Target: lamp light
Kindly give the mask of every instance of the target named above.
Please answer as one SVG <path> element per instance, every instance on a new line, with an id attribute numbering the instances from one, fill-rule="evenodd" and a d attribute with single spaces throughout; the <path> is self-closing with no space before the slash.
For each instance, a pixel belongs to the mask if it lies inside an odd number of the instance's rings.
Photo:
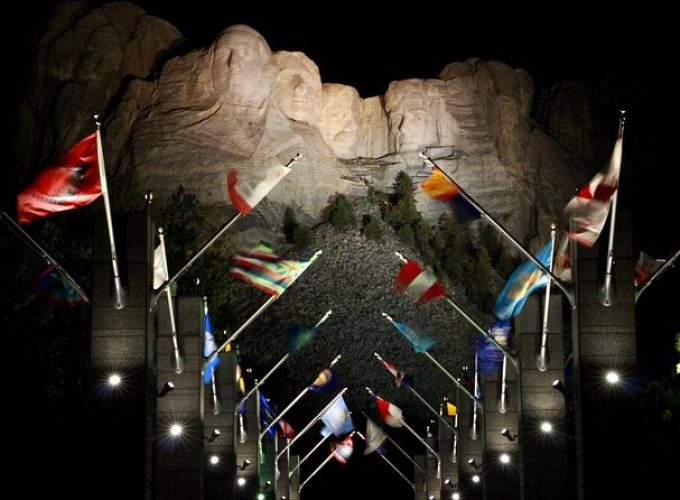
<path id="1" fill-rule="evenodd" d="M 611 370 L 606 373 L 605 378 L 607 382 L 611 385 L 614 385 L 620 382 L 620 377 L 618 373 L 615 371 Z"/>
<path id="2" fill-rule="evenodd" d="M 176 438 L 180 436 L 183 432 L 183 427 L 179 423 L 175 423 L 170 426 L 169 432 L 172 437 Z"/>
<path id="3" fill-rule="evenodd" d="M 472 458 L 468 460 L 468 464 L 476 470 L 478 470 L 480 469 L 480 465 L 478 464 L 474 458 Z"/>
<path id="4" fill-rule="evenodd" d="M 564 395 L 565 393 L 565 389 L 563 381 L 559 379 L 555 379 L 552 383 L 551 386 L 555 389 L 557 390 Z"/>
<path id="5" fill-rule="evenodd" d="M 244 459 L 241 465 L 237 467 L 239 469 L 237 470 L 243 471 L 247 469 L 251 464 L 251 461 L 247 459 Z"/>
<path id="6" fill-rule="evenodd" d="M 508 428 L 502 428 L 500 432 L 502 436 L 503 436 L 510 441 L 515 441 L 518 436 L 519 435 L 514 435 L 510 432 Z"/>
<path id="7" fill-rule="evenodd" d="M 207 443 L 211 443 L 215 441 L 221 434 L 220 430 L 218 429 L 213 429 L 210 435 L 206 437 L 206 441 Z"/>
<path id="8" fill-rule="evenodd" d="M 552 424 L 550 422 L 546 421 L 545 421 L 541 423 L 540 427 L 541 431 L 547 434 L 548 433 L 552 432 L 553 428 Z"/>
<path id="9" fill-rule="evenodd" d="M 157 396 L 158 398 L 162 398 L 164 397 L 175 388 L 175 384 L 171 381 L 167 381 L 162 388 L 158 391 Z"/>

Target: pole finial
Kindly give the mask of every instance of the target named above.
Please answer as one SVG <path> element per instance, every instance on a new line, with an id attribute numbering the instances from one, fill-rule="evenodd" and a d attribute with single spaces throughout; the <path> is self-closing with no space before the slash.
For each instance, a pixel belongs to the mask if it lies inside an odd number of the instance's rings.
<path id="1" fill-rule="evenodd" d="M 160 235 L 164 234 L 162 233 L 164 232 L 162 227 L 160 225 L 157 229 L 158 234 Z"/>

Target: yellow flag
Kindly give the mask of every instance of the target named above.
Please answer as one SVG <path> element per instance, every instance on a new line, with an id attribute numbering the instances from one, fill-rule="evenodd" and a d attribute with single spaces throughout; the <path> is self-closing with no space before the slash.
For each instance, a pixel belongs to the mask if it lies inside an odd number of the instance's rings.
<path id="1" fill-rule="evenodd" d="M 446 404 L 447 417 L 448 416 L 453 416 L 457 415 L 457 407 L 453 404 L 447 401 Z"/>

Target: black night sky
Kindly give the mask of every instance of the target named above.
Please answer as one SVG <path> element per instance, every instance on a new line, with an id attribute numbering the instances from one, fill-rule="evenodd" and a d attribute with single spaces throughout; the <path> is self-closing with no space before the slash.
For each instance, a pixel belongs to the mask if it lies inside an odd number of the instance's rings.
<path id="1" fill-rule="evenodd" d="M 318 64 L 323 81 L 354 85 L 363 97 L 383 94 L 391 80 L 434 77 L 447 63 L 471 58 L 496 59 L 527 70 L 534 78 L 537 91 L 556 81 L 579 80 L 611 92 L 612 102 L 628 110 L 621 187 L 620 208 L 633 210 L 634 252 L 641 250 L 661 259 L 680 249 L 680 210 L 676 202 L 678 161 L 675 153 L 677 126 L 677 86 L 671 74 L 675 73 L 677 27 L 668 26 L 672 17 L 669 13 L 616 12 L 594 15 L 595 5 L 555 4 L 524 12 L 491 6 L 475 9 L 456 3 L 443 9 L 420 2 L 402 6 L 314 2 L 308 7 L 292 2 L 269 11 L 263 4 L 203 1 L 178 2 L 152 0 L 134 2 L 175 25 L 187 38 L 187 47 L 197 47 L 210 43 L 218 32 L 234 23 L 248 24 L 260 32 L 273 50 L 300 50 Z M 13 451 L 22 469 L 16 488 L 72 498 L 108 498 L 107 493 L 91 493 L 94 486 L 105 489 L 110 481 L 112 494 L 128 490 L 130 498 L 141 498 L 141 486 L 134 491 L 120 486 L 126 479 L 109 476 L 86 456 L 97 435 L 83 435 L 77 430 L 83 418 L 67 408 L 33 405 L 28 394 L 22 395 L 22 407 L 5 411 L 29 413 L 26 420 L 16 417 L 18 429 L 9 429 L 25 437 L 27 449 Z M 680 331 L 677 313 L 680 277 L 676 268 L 650 289 L 637 308 L 640 361 L 648 375 L 666 374 L 676 358 L 671 332 Z M 15 7 L 10 24 L 19 28 L 5 42 L 5 84 L 10 86 L 10 104 L 2 115 L 7 138 L 12 137 L 16 113 L 15 104 L 21 100 L 27 62 L 56 2 L 51 0 L 35 5 Z M 126 426 L 124 422 L 87 423 L 83 433 L 107 432 L 106 425 Z M 2 208 L 12 214 L 12 200 L 4 198 L 17 188 L 4 182 Z M 104 463 L 123 458 L 124 453 L 117 452 Z M 21 385 L 21 378 L 14 375 L 7 382 Z M 54 413 L 56 428 L 51 425 L 48 411 Z M 592 165 L 593 174 L 602 165 Z M 615 106 L 611 122 L 616 124 Z M 362 473 L 361 481 L 371 480 Z M 386 479 L 397 482 L 396 475 Z M 611 130 L 612 143 L 616 130 Z"/>

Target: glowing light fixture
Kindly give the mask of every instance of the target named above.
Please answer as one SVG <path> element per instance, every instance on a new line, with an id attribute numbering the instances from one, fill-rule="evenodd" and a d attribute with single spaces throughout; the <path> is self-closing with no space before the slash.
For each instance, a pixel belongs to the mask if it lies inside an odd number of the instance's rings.
<path id="1" fill-rule="evenodd" d="M 170 435 L 173 437 L 179 437 L 183 432 L 183 426 L 177 423 L 175 423 L 170 426 Z"/>
<path id="2" fill-rule="evenodd" d="M 243 471 L 247 469 L 251 464 L 251 461 L 245 458 L 241 465 L 237 467 L 239 469 L 237 470 Z"/>
<path id="3" fill-rule="evenodd" d="M 220 430 L 218 429 L 213 429 L 210 435 L 205 438 L 207 443 L 211 443 L 215 441 L 221 434 Z"/>
<path id="4" fill-rule="evenodd" d="M 175 388 L 175 384 L 171 381 L 167 381 L 162 388 L 158 391 L 157 396 L 158 398 L 162 398 L 164 397 Z"/>
<path id="5" fill-rule="evenodd" d="M 120 375 L 116 373 L 112 373 L 108 378 L 108 384 L 112 387 L 116 387 L 120 385 L 122 381 L 122 379 Z"/>
<path id="6" fill-rule="evenodd" d="M 615 371 L 608 371 L 605 376 L 606 381 L 611 385 L 614 385 L 620 382 L 620 378 L 619 374 Z"/>
<path id="7" fill-rule="evenodd" d="M 472 458 L 468 460 L 468 464 L 477 470 L 480 468 L 480 464 L 479 466 L 474 458 Z"/>
<path id="8" fill-rule="evenodd" d="M 242 487 L 245 486 L 246 482 L 246 479 L 242 477 L 239 477 L 237 480 L 237 482 L 238 486 Z"/>
<path id="9" fill-rule="evenodd" d="M 476 484 L 480 483 L 481 479 L 481 478 L 478 474 L 474 474 L 471 479 L 472 479 L 472 482 Z"/>
<path id="10" fill-rule="evenodd" d="M 502 453 L 499 458 L 501 463 L 504 464 L 509 464 L 511 460 L 509 455 L 506 453 Z"/>
<path id="11" fill-rule="evenodd" d="M 559 391 L 560 393 L 565 394 L 565 389 L 563 381 L 559 379 L 555 379 L 552 383 L 551 386 L 555 389 Z"/>
<path id="12" fill-rule="evenodd" d="M 217 465 L 220 461 L 220 460 L 219 456 L 215 455 L 211 455 L 209 459 L 210 464 L 213 465 Z"/>
<path id="13" fill-rule="evenodd" d="M 553 429 L 553 427 L 551 423 L 547 421 L 545 421 L 541 423 L 540 427 L 541 431 L 547 434 L 547 433 L 551 433 Z"/>
<path id="14" fill-rule="evenodd" d="M 500 432 L 502 436 L 503 436 L 510 441 L 515 441 L 518 436 L 511 433 L 508 428 L 502 428 Z"/>

